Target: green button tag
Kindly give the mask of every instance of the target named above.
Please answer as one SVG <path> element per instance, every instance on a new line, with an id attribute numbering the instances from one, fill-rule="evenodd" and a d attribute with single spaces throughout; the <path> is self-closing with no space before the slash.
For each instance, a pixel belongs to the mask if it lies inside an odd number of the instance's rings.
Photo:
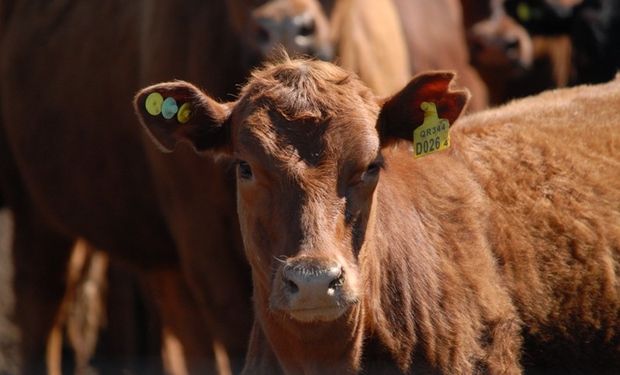
<path id="1" fill-rule="evenodd" d="M 424 112 L 424 120 L 423 124 L 414 130 L 413 138 L 414 150 L 414 156 L 417 158 L 428 155 L 435 152 L 447 149 L 450 145 L 449 130 L 450 125 L 447 119 L 439 119 L 435 103 L 429 102 L 423 102 L 420 107 Z"/>
<path id="2" fill-rule="evenodd" d="M 163 101 L 161 111 L 163 117 L 168 120 L 174 117 L 178 111 L 178 107 L 175 99 L 171 97 L 168 97 Z"/>

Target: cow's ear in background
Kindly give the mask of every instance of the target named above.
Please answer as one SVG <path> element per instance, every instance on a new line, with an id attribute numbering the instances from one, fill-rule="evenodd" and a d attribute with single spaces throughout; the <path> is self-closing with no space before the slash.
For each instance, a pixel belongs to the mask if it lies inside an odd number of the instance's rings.
<path id="1" fill-rule="evenodd" d="M 397 139 L 412 140 L 414 130 L 423 124 L 425 111 L 421 108 L 423 102 L 434 103 L 440 118 L 447 119 L 451 125 L 455 122 L 462 112 L 471 96 L 467 90 L 451 90 L 450 85 L 456 75 L 451 72 L 430 72 L 417 75 L 398 93 L 384 101 L 377 124 L 377 128 L 381 138 L 382 145 L 386 145 Z"/>
<path id="2" fill-rule="evenodd" d="M 134 98 L 134 108 L 141 123 L 159 148 L 166 152 L 171 152 L 179 142 L 183 141 L 191 144 L 197 152 L 206 151 L 224 151 L 229 145 L 229 117 L 233 105 L 229 103 L 219 103 L 191 84 L 183 81 L 175 81 L 157 84 L 143 89 Z"/>

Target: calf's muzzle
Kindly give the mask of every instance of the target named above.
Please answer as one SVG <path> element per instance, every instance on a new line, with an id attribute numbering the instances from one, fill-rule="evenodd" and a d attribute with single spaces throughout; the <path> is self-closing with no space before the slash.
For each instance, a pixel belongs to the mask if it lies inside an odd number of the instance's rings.
<path id="1" fill-rule="evenodd" d="M 343 268 L 338 262 L 317 258 L 301 257 L 288 260 L 280 267 L 278 277 L 276 277 L 272 299 L 272 307 L 287 313 L 293 318 L 300 321 L 328 321 L 338 318 L 348 307 L 342 292 L 346 282 Z"/>

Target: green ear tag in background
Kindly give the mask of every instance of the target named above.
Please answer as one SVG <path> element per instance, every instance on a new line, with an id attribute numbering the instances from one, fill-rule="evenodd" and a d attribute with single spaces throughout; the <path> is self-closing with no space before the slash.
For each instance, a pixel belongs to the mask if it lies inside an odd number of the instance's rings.
<path id="1" fill-rule="evenodd" d="M 446 149 L 450 146 L 449 129 L 450 125 L 448 120 L 439 118 L 435 104 L 430 102 L 423 102 L 420 107 L 424 112 L 424 120 L 423 124 L 414 130 L 413 138 L 414 156 L 417 158 L 439 151 Z"/>

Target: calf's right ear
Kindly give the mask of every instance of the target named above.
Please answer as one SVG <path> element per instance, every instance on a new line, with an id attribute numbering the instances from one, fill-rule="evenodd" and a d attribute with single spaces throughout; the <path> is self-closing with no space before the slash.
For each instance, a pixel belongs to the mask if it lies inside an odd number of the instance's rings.
<path id="1" fill-rule="evenodd" d="M 165 152 L 172 152 L 179 142 L 189 142 L 197 152 L 210 150 L 214 151 L 223 150 L 229 145 L 229 136 L 230 132 L 228 123 L 232 107 L 232 103 L 219 103 L 211 98 L 192 84 L 182 81 L 172 81 L 158 84 L 145 88 L 138 92 L 134 100 L 134 108 L 140 121 L 157 146 Z"/>
<path id="2" fill-rule="evenodd" d="M 425 113 L 421 106 L 425 102 L 435 103 L 438 117 L 447 119 L 450 125 L 454 123 L 463 111 L 470 97 L 470 93 L 466 90 L 452 90 L 451 85 L 455 78 L 455 73 L 444 71 L 435 71 L 420 74 L 414 77 L 406 87 L 383 103 L 377 125 L 382 144 L 385 145 L 396 139 L 411 140 L 415 129 L 424 123 Z"/>

